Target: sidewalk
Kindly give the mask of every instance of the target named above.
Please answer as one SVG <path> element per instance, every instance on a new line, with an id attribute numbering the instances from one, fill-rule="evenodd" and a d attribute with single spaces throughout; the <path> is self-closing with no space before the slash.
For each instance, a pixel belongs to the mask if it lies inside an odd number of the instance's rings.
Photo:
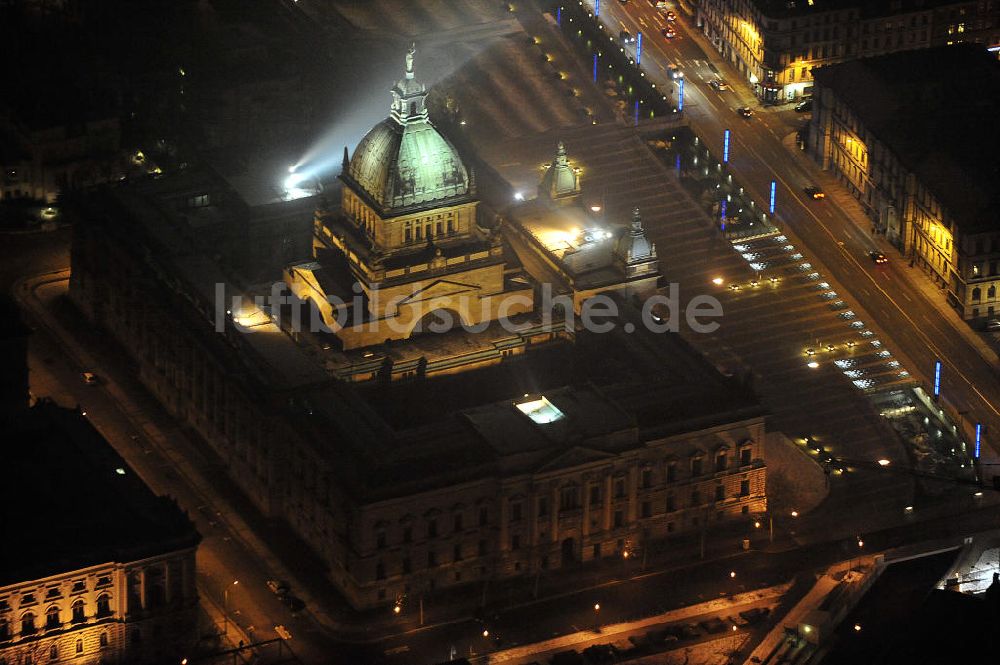
<path id="1" fill-rule="evenodd" d="M 645 618 L 641 620 L 600 626 L 599 630 L 587 629 L 548 640 L 490 653 L 487 661 L 492 664 L 506 662 L 529 656 L 536 660 L 551 652 L 561 651 L 585 643 L 609 643 L 622 640 L 629 634 L 645 629 L 680 622 L 693 617 L 711 614 L 719 614 L 736 607 L 756 602 L 769 601 L 776 603 L 789 590 L 791 582 L 749 592 L 736 594 L 730 597 L 715 599 Z"/>
<path id="2" fill-rule="evenodd" d="M 797 147 L 794 133 L 783 138 L 782 143 L 802 167 L 809 172 L 812 178 L 827 195 L 827 200 L 833 202 L 849 219 L 857 228 L 870 235 L 872 225 L 859 201 L 849 193 L 831 172 L 822 170 L 806 153 Z M 915 266 L 907 266 L 904 270 L 909 283 L 921 292 L 929 303 L 941 314 L 962 338 L 979 353 L 983 360 L 992 365 L 1000 363 L 1000 357 L 958 314 L 947 302 L 942 289 L 934 284 L 928 275 Z M 902 256 L 897 248 L 889 243 L 883 235 L 872 235 L 872 242 L 888 255 Z"/>

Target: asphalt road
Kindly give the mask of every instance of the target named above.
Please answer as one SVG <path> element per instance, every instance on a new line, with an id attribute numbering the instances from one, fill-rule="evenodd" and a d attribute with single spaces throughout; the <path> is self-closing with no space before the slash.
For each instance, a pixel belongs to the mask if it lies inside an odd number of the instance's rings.
<path id="1" fill-rule="evenodd" d="M 666 40 L 658 33 L 665 20 L 648 2 L 636 1 L 625 4 L 602 2 L 602 10 L 624 24 L 633 34 L 642 28 L 649 34 L 644 43 L 643 61 L 647 71 L 658 72 L 665 82 L 665 63 L 678 63 L 686 73 L 685 114 L 695 131 L 715 154 L 721 154 L 724 129 L 732 130 L 730 171 L 760 201 L 767 201 L 771 179 L 778 180 L 777 218 L 791 233 L 800 238 L 823 271 L 845 287 L 910 362 L 909 370 L 930 386 L 935 359 L 943 360 L 942 395 L 960 412 L 966 412 L 965 428 L 976 422 L 985 423 L 987 432 L 1000 432 L 1000 383 L 996 369 L 985 362 L 977 350 L 965 341 L 952 318 L 942 312 L 943 295 L 938 302 L 930 302 L 922 291 L 914 285 L 908 261 L 871 237 L 868 220 L 849 215 L 830 197 L 820 202 L 814 201 L 801 190 L 816 181 L 813 168 L 805 168 L 781 141 L 795 131 L 794 112 L 759 107 L 746 85 L 722 63 L 722 56 L 714 51 L 706 52 L 695 38 L 690 18 L 677 9 L 678 39 Z M 873 248 L 883 249 L 891 259 L 887 265 L 877 266 L 866 255 Z M 717 76 L 717 69 L 734 89 L 719 92 L 709 87 L 708 81 Z M 743 106 L 755 107 L 757 113 L 750 119 L 741 118 L 734 110 Z M 998 444 L 987 435 L 987 444 Z"/>

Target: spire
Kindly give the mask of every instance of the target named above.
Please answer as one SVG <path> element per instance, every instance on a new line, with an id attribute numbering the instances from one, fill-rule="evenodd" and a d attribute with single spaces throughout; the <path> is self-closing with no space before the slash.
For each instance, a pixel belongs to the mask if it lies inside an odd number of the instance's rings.
<path id="1" fill-rule="evenodd" d="M 425 86 L 415 79 L 413 61 L 416 50 L 412 43 L 405 57 L 405 73 L 404 78 L 399 80 L 392 89 L 393 100 L 390 115 L 397 123 L 404 126 L 411 122 L 427 121 L 428 117 L 425 104 L 426 92 Z"/>
<path id="2" fill-rule="evenodd" d="M 638 207 L 633 209 L 630 233 L 633 237 L 643 236 L 644 234 L 642 226 L 640 212 Z"/>
<path id="3" fill-rule="evenodd" d="M 576 171 L 569 164 L 564 143 L 559 140 L 555 158 L 547 167 L 539 186 L 539 194 L 553 200 L 568 199 L 574 197 L 580 193 L 580 183 Z"/>
<path id="4" fill-rule="evenodd" d="M 415 48 L 415 43 L 411 43 L 411 46 L 407 53 L 405 57 L 406 69 L 405 75 L 406 79 L 414 79 L 413 61 L 416 49 Z"/>
<path id="5" fill-rule="evenodd" d="M 350 163 L 349 158 L 348 148 L 345 144 L 343 154 L 342 169 L 342 173 L 347 174 L 349 167 Z"/>

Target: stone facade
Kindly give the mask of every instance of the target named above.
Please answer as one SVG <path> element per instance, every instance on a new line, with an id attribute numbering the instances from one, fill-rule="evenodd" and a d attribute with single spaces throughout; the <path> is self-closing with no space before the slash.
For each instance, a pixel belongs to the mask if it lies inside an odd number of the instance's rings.
<path id="1" fill-rule="evenodd" d="M 838 62 L 892 52 L 965 42 L 994 46 L 1000 44 L 1000 4 L 979 2 L 889 2 L 791 3 L 775 0 L 702 0 L 698 5 L 697 23 L 723 55 L 753 86 L 758 96 L 765 101 L 787 101 L 810 95 L 813 87 L 812 69 Z"/>
<path id="2" fill-rule="evenodd" d="M 67 661 L 77 663 L 157 663 L 184 656 L 182 649 L 191 645 L 196 632 L 198 598 L 195 588 L 195 551 L 191 549 L 140 561 L 108 563 L 0 587 L 0 662 L 15 664 Z"/>

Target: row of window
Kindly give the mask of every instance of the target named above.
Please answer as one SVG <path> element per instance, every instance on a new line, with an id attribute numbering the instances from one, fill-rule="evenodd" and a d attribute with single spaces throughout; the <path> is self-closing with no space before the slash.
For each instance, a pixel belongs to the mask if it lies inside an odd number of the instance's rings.
<path id="1" fill-rule="evenodd" d="M 445 235 L 451 236 L 455 234 L 456 230 L 452 219 L 448 219 L 446 223 L 438 220 L 433 226 L 430 222 L 423 224 L 414 224 L 407 222 L 404 227 L 404 242 L 408 243 L 413 242 L 420 242 L 425 239 L 429 240 L 435 237 L 439 237 Z"/>
<path id="2" fill-rule="evenodd" d="M 52 629 L 62 627 L 62 621 L 59 605 L 53 605 L 47 609 L 45 616 L 45 629 Z M 22 615 L 20 621 L 20 635 L 30 635 L 37 632 L 36 615 L 29 611 Z M 84 600 L 78 599 L 71 604 L 71 623 L 83 623 L 86 619 Z M 98 597 L 96 617 L 101 618 L 112 616 L 112 612 L 110 603 L 111 599 L 107 593 Z M 13 635 L 7 618 L 0 618 L 0 640 L 10 639 Z"/>
<path id="3" fill-rule="evenodd" d="M 58 599 L 63 597 L 63 585 L 54 585 L 47 587 L 44 591 L 44 600 Z M 20 594 L 19 607 L 23 608 L 37 603 L 37 594 L 33 591 Z M 70 589 L 70 594 L 77 594 L 87 592 L 86 580 L 74 580 Z M 95 588 L 100 589 L 106 587 L 111 586 L 112 580 L 110 576 L 99 576 L 96 581 Z M 0 612 L 11 610 L 8 599 L 0 599 Z"/>
<path id="4" fill-rule="evenodd" d="M 574 484 L 561 488 L 559 495 L 559 512 L 575 510 L 580 508 L 580 488 Z M 703 476 L 709 470 L 702 455 L 691 457 L 689 469 L 691 478 Z M 724 472 L 729 469 L 730 459 L 727 452 L 721 451 L 714 456 L 714 464 L 711 468 L 713 473 Z M 654 469 L 648 466 L 641 469 L 639 479 L 639 489 L 651 489 L 654 485 Z M 524 519 L 524 507 L 522 501 L 512 501 L 509 505 L 509 522 L 518 522 Z M 617 477 L 613 484 L 613 499 L 624 499 L 627 494 L 626 481 L 625 477 Z M 599 506 L 602 502 L 602 487 L 598 484 L 591 484 L 588 498 L 590 506 Z M 740 448 L 738 460 L 740 468 L 750 466 L 752 462 L 752 447 L 747 445 Z M 669 484 L 678 480 L 678 466 L 676 462 L 670 462 L 665 466 L 664 481 Z M 540 518 L 549 516 L 549 504 L 548 497 L 542 496 L 536 499 L 536 516 Z M 426 537 L 430 539 L 439 536 L 438 520 L 435 516 L 426 519 Z M 388 543 L 387 532 L 381 527 L 376 530 L 376 547 L 380 549 L 387 547 Z M 456 512 L 453 516 L 453 533 L 460 533 L 464 528 L 464 515 Z M 405 525 L 402 530 L 402 544 L 413 543 L 413 525 Z M 487 526 L 489 518 L 488 507 L 482 506 L 479 510 L 479 526 Z"/>
<path id="5" fill-rule="evenodd" d="M 705 504 L 701 490 L 695 489 L 691 491 L 689 507 L 699 507 Z M 643 501 L 640 505 L 640 518 L 647 519 L 653 517 L 653 506 L 651 501 Z M 612 528 L 617 529 L 625 526 L 625 515 L 623 510 L 617 510 L 613 513 Z M 455 543 L 452 547 L 452 561 L 457 563 L 464 560 L 463 548 L 461 543 Z M 439 559 L 437 550 L 427 550 L 427 568 L 433 568 L 439 566 Z M 401 574 L 409 574 L 413 571 L 412 559 L 408 553 L 401 560 Z M 750 496 L 750 479 L 743 479 L 740 483 L 738 498 L 744 498 Z M 665 508 L 666 513 L 675 513 L 678 509 L 675 496 L 671 495 L 666 497 Z M 714 502 L 721 503 L 727 499 L 724 485 L 720 484 L 715 487 Z M 386 578 L 386 567 L 384 562 L 380 560 L 376 563 L 375 580 L 382 580 Z M 513 532 L 510 536 L 510 549 L 515 551 L 521 549 L 521 534 Z M 479 539 L 476 555 L 480 557 L 488 555 L 489 550 L 488 541 Z"/>
<path id="6" fill-rule="evenodd" d="M 51 661 L 59 660 L 60 654 L 59 649 L 57 644 L 51 644 L 48 651 L 49 659 Z M 75 642 L 74 647 L 74 656 L 78 656 L 84 653 L 84 642 L 82 638 L 78 638 Z M 19 661 L 20 665 L 33 665 L 34 661 L 32 653 L 29 652 L 21 656 Z M 101 632 L 99 639 L 99 645 L 102 649 L 109 646 L 109 639 L 107 633 Z M 0 657 L 0 665 L 7 665 L 6 659 Z"/>

